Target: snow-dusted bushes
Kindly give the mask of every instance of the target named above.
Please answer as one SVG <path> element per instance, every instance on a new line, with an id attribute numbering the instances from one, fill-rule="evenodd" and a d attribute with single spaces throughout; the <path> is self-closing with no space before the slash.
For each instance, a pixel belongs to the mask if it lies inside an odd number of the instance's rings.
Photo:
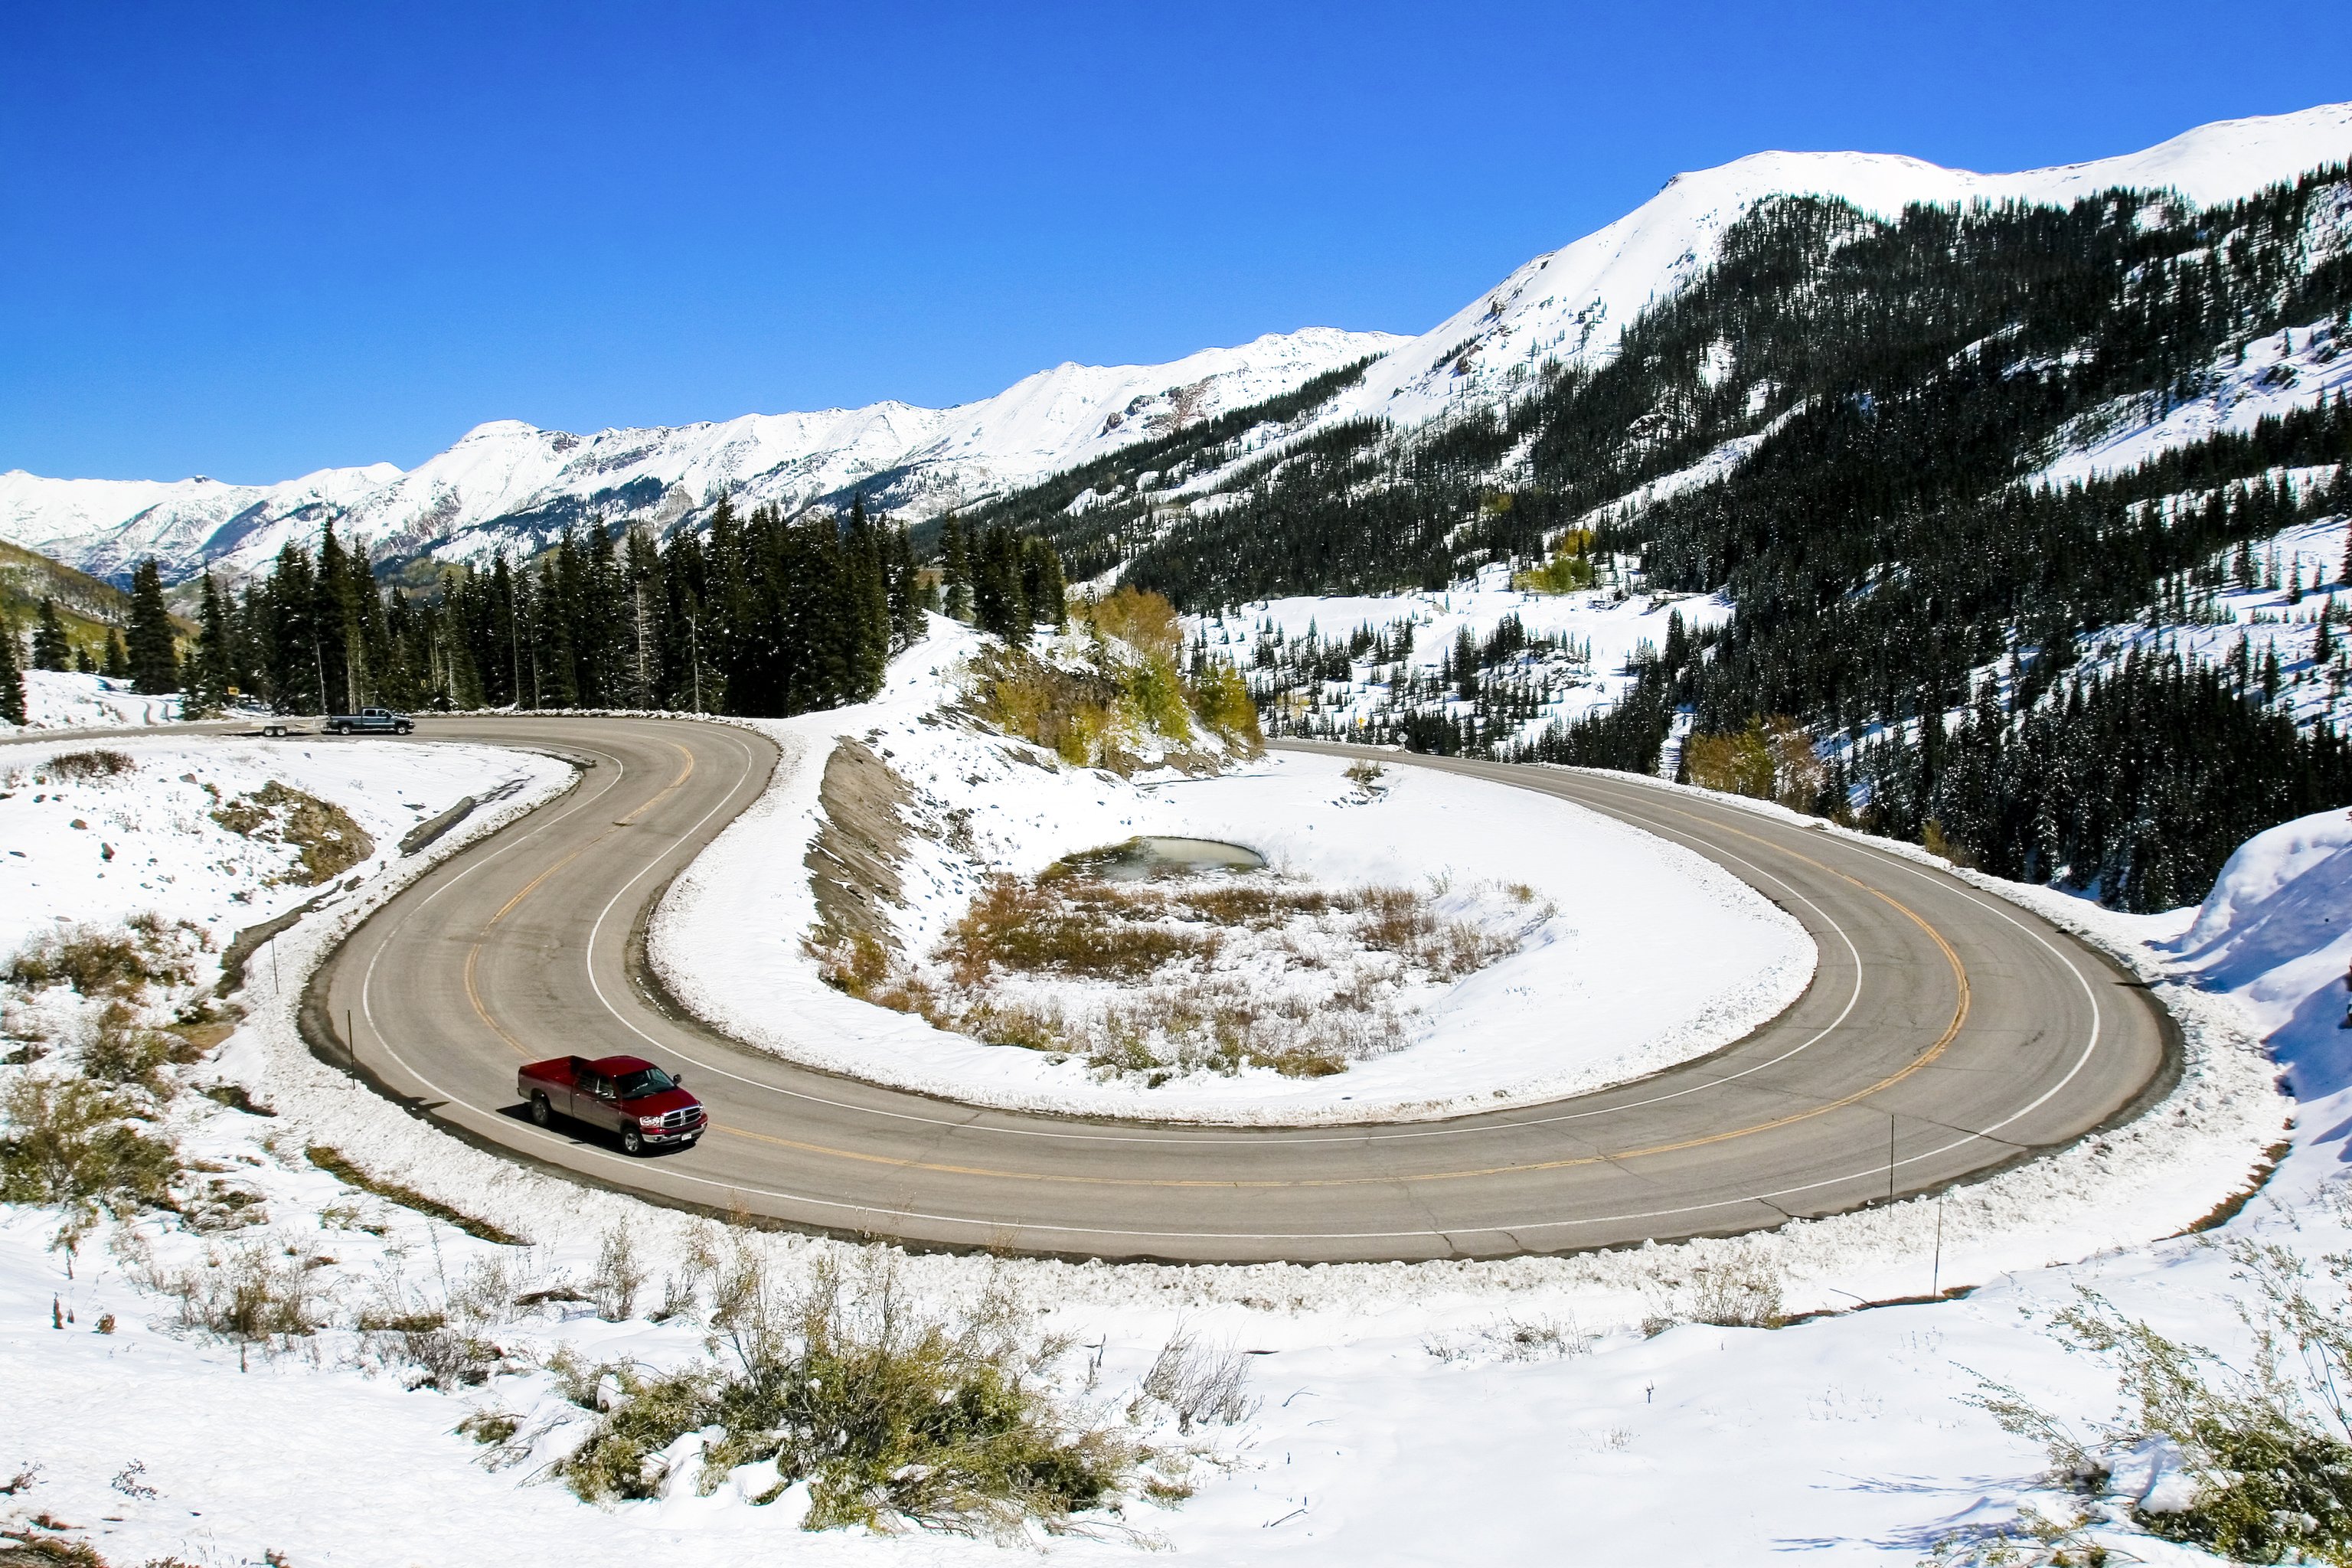
<path id="1" fill-rule="evenodd" d="M 2077 1304 L 2056 1314 L 2052 1331 L 2072 1348 L 2086 1351 L 2113 1366 L 2125 1404 L 2114 1416 L 2090 1424 L 2084 1436 L 2009 1385 L 1988 1383 L 1975 1401 L 2010 1432 L 2042 1441 L 2053 1461 L 2053 1480 L 2095 1500 L 2119 1493 L 2113 1510 L 2158 1537 L 2195 1545 L 2233 1562 L 2352 1562 L 2352 1308 L 2344 1298 L 2352 1279 L 2352 1255 L 2329 1255 L 2319 1262 L 2324 1277 L 2285 1247 L 2242 1238 L 2227 1248 L 2243 1291 L 2233 1303 L 2249 1333 L 2249 1352 L 2235 1363 L 2208 1348 L 2171 1338 L 2085 1288 Z M 2134 1490 L 2115 1488 L 2116 1472 L 2136 1458 L 2147 1479 Z M 2022 1520 L 2014 1532 L 2037 1540 L 2048 1532 L 2042 1520 Z M 2109 1510 L 2084 1509 L 2085 1521 Z"/>
<path id="2" fill-rule="evenodd" d="M 990 644 L 971 657 L 961 680 L 976 714 L 999 730 L 1048 749 L 1071 766 L 1098 766 L 1124 775 L 1163 764 L 1213 771 L 1222 753 L 1254 755 L 1263 743 L 1255 703 L 1238 672 L 1223 663 L 1206 662 L 1189 679 L 1181 672 L 1181 624 L 1166 599 L 1124 587 L 1105 600 L 1080 604 L 1074 613 L 1082 630 L 1045 644 L 1043 654 L 1020 646 Z"/>
<path id="3" fill-rule="evenodd" d="M 712 1270 L 711 1362 L 658 1374 L 625 1365 L 568 1369 L 573 1401 L 601 1411 L 595 1428 L 557 1467 L 567 1486 L 586 1500 L 659 1496 L 679 1459 L 671 1450 L 688 1434 L 717 1426 L 720 1435 L 704 1444 L 695 1488 L 707 1496 L 742 1466 L 773 1465 L 775 1482 L 753 1500 L 770 1503 L 797 1483 L 807 1487 L 803 1528 L 928 1529 L 1014 1539 L 1034 1525 L 1053 1533 L 1085 1528 L 1084 1515 L 1116 1500 L 1146 1457 L 1138 1444 L 1094 1422 L 1055 1392 L 1047 1368 L 1070 1347 L 1065 1340 L 1034 1332 L 1031 1313 L 1005 1289 L 992 1288 L 959 1316 L 924 1309 L 883 1254 L 851 1274 L 822 1259 L 796 1289 L 772 1280 L 757 1247 L 740 1245 Z"/>
<path id="4" fill-rule="evenodd" d="M 1510 953 L 1548 913 L 1524 887 L 1440 894 L 1395 886 L 1330 887 L 1272 872 L 1116 882 L 1061 868 L 1034 879 L 991 877 L 926 963 L 902 963 L 875 942 L 812 942 L 828 981 L 841 990 L 985 1042 L 1081 1057 L 1102 1075 L 1140 1075 L 1161 1082 L 1172 1072 L 1267 1068 L 1293 1077 L 1324 1076 L 1402 1047 L 1417 994 L 1455 982 Z"/>
<path id="5" fill-rule="evenodd" d="M 67 1234 L 79 1234 L 102 1212 L 174 1205 L 183 1163 L 163 1118 L 179 1086 L 170 1068 L 200 1060 L 204 1049 L 194 1033 L 156 1027 L 192 981 L 195 956 L 206 943 L 202 930 L 142 914 L 119 928 L 71 927 L 37 938 L 14 955 L 1 976 L 13 993 L 8 1031 L 24 1042 L 5 1056 L 11 1070 L 0 1083 L 0 1201 L 58 1205 L 65 1209 Z M 70 1044 L 62 1054 L 49 1048 L 57 1037 Z M 45 994 L 62 986 L 70 996 Z"/>
<path id="6" fill-rule="evenodd" d="M 83 1079 L 27 1071 L 0 1089 L 0 1202 L 63 1205 L 70 1212 L 109 1207 L 166 1205 L 181 1171 L 180 1158 L 169 1136 L 154 1127 L 144 1108 L 133 1099 Z"/>
<path id="7" fill-rule="evenodd" d="M 257 789 L 226 801 L 211 813 L 213 820 L 229 831 L 265 842 L 283 843 L 298 851 L 299 870 L 289 870 L 286 879 L 310 887 L 323 884 L 374 855 L 373 840 L 342 807 L 272 779 Z"/>

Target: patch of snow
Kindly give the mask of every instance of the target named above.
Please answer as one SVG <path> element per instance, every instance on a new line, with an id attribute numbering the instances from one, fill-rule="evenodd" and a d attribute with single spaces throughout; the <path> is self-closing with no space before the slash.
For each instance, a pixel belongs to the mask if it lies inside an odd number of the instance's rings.
<path id="1" fill-rule="evenodd" d="M 134 690 L 132 682 L 75 672 L 26 669 L 22 672 L 26 702 L 26 730 L 122 727 L 170 723 L 179 720 L 181 700 L 179 694 L 144 695 Z M 0 721 L 0 736 L 16 728 Z"/>

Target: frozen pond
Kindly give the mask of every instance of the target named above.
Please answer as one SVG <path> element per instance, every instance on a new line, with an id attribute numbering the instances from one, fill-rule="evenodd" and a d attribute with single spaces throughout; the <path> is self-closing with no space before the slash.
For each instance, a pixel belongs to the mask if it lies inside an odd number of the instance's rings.
<path id="1" fill-rule="evenodd" d="M 1157 877 L 1250 872 L 1265 868 L 1265 858 L 1242 846 L 1211 839 L 1172 837 L 1139 837 L 1118 845 L 1072 854 L 1053 864 L 1046 875 L 1083 875 L 1112 882 L 1135 881 Z"/>

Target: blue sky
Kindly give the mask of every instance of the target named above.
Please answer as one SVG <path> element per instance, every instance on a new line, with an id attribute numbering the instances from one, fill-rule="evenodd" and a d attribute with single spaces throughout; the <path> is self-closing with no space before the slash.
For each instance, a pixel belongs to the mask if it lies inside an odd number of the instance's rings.
<path id="1" fill-rule="evenodd" d="M 1768 147 L 1887 150 L 1979 169 L 2034 166 L 2129 152 L 2209 120 L 2286 110 L 2351 95 L 2352 5 L 2308 3 L 1906 5 L 42 5 L 0 0 L 0 467 L 68 477 L 279 479 L 329 465 L 419 461 L 486 418 L 583 429 L 871 402 L 966 401 L 1057 361 L 1148 362 L 1313 323 L 1420 332 L 1525 259 L 1612 220 L 1675 174 Z"/>

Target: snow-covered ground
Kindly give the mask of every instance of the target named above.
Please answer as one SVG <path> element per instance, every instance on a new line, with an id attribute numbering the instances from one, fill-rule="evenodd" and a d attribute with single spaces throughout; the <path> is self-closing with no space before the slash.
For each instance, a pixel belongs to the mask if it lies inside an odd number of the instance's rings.
<path id="1" fill-rule="evenodd" d="M 112 925 L 152 907 L 203 926 L 217 944 L 326 890 L 301 879 L 298 853 L 281 841 L 232 832 L 212 814 L 274 782 L 342 806 L 373 841 L 374 850 L 331 880 L 374 878 L 399 859 L 402 837 L 464 796 L 537 795 L 570 773 L 562 764 L 537 754 L 471 746 L 182 737 L 108 739 L 94 747 L 130 759 L 131 771 L 110 776 L 69 776 L 48 765 L 51 758 L 94 748 L 63 736 L 52 746 L 0 746 L 0 953 L 13 952 L 30 937 L 62 924 Z"/>
<path id="2" fill-rule="evenodd" d="M 935 617 L 930 639 L 894 665 L 890 686 L 874 704 L 763 724 L 787 752 L 769 794 L 676 883 L 649 931 L 649 952 L 682 1001 L 744 1039 L 777 1053 L 867 1079 L 986 1104 L 1152 1117 L 1258 1122 L 1365 1120 L 1526 1103 L 1640 1075 L 1727 1044 L 1790 1005 L 1811 979 L 1814 951 L 1796 921 L 1715 866 L 1674 846 L 1561 801 L 1466 779 L 1400 769 L 1362 791 L 1333 759 L 1284 754 L 1206 780 L 1146 775 L 1139 787 L 1106 772 L 1062 767 L 982 731 L 938 720 L 976 638 L 966 629 Z M 940 837 L 912 838 L 901 873 L 907 907 L 896 928 L 908 952 L 928 952 L 962 913 L 985 870 L 1033 876 L 1063 856 L 1149 834 L 1241 843 L 1281 870 L 1329 887 L 1402 886 L 1432 891 L 1440 915 L 1462 919 L 1478 889 L 1519 883 L 1556 908 L 1513 953 L 1432 998 L 1408 1026 L 1406 1047 L 1325 1078 L 1288 1078 L 1266 1068 L 1189 1073 L 1155 1086 L 1099 1075 L 1081 1057 L 982 1044 L 827 988 L 800 944 L 817 919 L 806 877 L 776 874 L 800 865 L 822 820 L 818 792 L 825 762 L 838 736 L 863 738 L 916 793 L 915 816 L 939 825 Z M 1071 984 L 1066 1006 L 1089 1005 Z"/>
<path id="3" fill-rule="evenodd" d="M 2207 390 L 2190 401 L 2151 407 L 2147 396 L 2124 399 L 2075 419 L 2060 436 L 2061 455 L 2024 483 L 2067 484 L 2127 472 L 2168 451 L 2190 446 L 2223 433 L 2248 435 L 2261 419 L 2317 406 L 2352 386 L 2352 360 L 2334 322 L 2323 319 L 2247 343 L 2242 353 L 2219 357 L 2204 373 Z"/>
<path id="4" fill-rule="evenodd" d="M 2230 1041 L 2233 1016 L 2268 1030 L 2301 1100 L 2294 1150 L 2262 1196 L 2218 1235 L 2272 1238 L 2311 1257 L 2351 1241 L 2338 1200 L 2352 1064 L 2337 1033 L 2352 826 L 2336 813 L 2274 830 L 2243 851 L 2206 910 L 2136 920 L 2075 904 L 2081 921 L 2152 971 L 2168 964 L 2230 994 L 2168 992 L 2191 1024 L 2191 1082 L 2135 1127 L 1948 1195 L 1738 1239 L 1570 1258 L 1399 1267 L 1177 1268 L 906 1258 L 900 1276 L 922 1300 L 966 1300 L 991 1273 L 1011 1279 L 1081 1344 L 1059 1374 L 1073 1390 L 1099 1342 L 1098 1400 L 1110 1420 L 1173 1329 L 1247 1352 L 1255 1414 L 1207 1435 L 1220 1457 L 1181 1508 L 1131 1510 L 1129 1521 L 1200 1561 L 1558 1562 L 1567 1520 L 1582 1554 L 1605 1563 L 1765 1562 L 1799 1550 L 1830 1562 L 1909 1563 L 1951 1528 L 2003 1517 L 2039 1482 L 2041 1454 L 1963 1402 L 1982 1375 L 2011 1383 L 2060 1411 L 2104 1415 L 2112 1391 L 2095 1362 L 2060 1350 L 2042 1324 L 2084 1284 L 2177 1334 L 2235 1344 L 2229 1262 L 2196 1237 L 2161 1241 L 2245 1182 L 2254 1144 L 2279 1124 L 2265 1066 Z M 55 1212 L 0 1209 L 0 1360 L 12 1393 L 0 1476 L 31 1475 L 0 1501 L 0 1528 L 58 1521 L 121 1563 L 168 1553 L 192 1561 L 406 1564 L 420 1540 L 489 1542 L 512 1563 L 722 1563 L 785 1549 L 814 1562 L 1002 1561 L 1001 1549 L 940 1537 L 795 1536 L 792 1505 L 748 1506 L 742 1486 L 595 1510 L 536 1473 L 585 1422 L 540 1366 L 564 1346 L 588 1360 L 678 1364 L 702 1353 L 696 1315 L 649 1321 L 696 1237 L 688 1218 L 510 1165 L 409 1117 L 310 1058 L 287 1016 L 300 974 L 396 878 L 377 878 L 349 902 L 284 937 L 285 993 L 255 966 L 251 1021 L 204 1070 L 234 1078 L 278 1114 L 265 1121 L 184 1095 L 175 1111 L 187 1151 L 244 1193 L 254 1224 L 202 1233 L 160 1215 L 57 1250 Z M 352 1326 L 371 1304 L 442 1302 L 499 1262 L 507 1297 L 595 1276 L 598 1248 L 625 1221 L 650 1277 L 633 1309 L 609 1323 L 579 1300 L 507 1308 L 482 1329 L 510 1368 L 458 1394 L 405 1388 L 419 1373 L 385 1336 Z M 138 1282 L 247 1249 L 303 1263 L 331 1326 L 282 1350 L 248 1352 L 177 1324 L 174 1304 Z M 1688 1316 L 1702 1268 L 1778 1286 L 1788 1312 L 1975 1284 L 1966 1300 L 1830 1316 L 1777 1331 L 1686 1324 L 1645 1336 L 1642 1321 Z M 334 1183 L 300 1155 L 314 1142 L 534 1241 L 531 1249 L 496 1247 Z M 494 1471 L 457 1423 L 477 1408 L 512 1412 L 541 1435 L 532 1461 Z M 782 1276 L 869 1251 L 837 1243 L 752 1236 Z M 1062 1542 L 1065 1561 L 1133 1561 L 1131 1543 Z M 152 889 L 166 914 L 202 912 L 184 883 Z M 2137 1539 L 2144 1561 L 2202 1561 Z"/>
<path id="5" fill-rule="evenodd" d="M 24 729 L 115 728 L 173 722 L 179 718 L 180 698 L 177 694 L 148 695 L 134 691 L 131 682 L 75 672 L 30 669 L 23 671 L 27 721 Z M 17 732 L 19 728 L 0 721 L 0 738 Z"/>
<path id="6" fill-rule="evenodd" d="M 1688 634 L 1727 622 L 1733 606 L 1720 596 L 1623 591 L 1618 584 L 1556 595 L 1514 589 L 1507 566 L 1494 565 L 1447 590 L 1378 595 L 1287 597 L 1245 604 L 1225 613 L 1186 617 L 1186 636 L 1244 669 L 1262 697 L 1273 699 L 1286 732 L 1346 737 L 1416 710 L 1453 719 L 1471 714 L 1476 705 L 1450 692 L 1439 700 L 1432 689 L 1463 634 L 1484 645 L 1507 617 L 1516 617 L 1529 637 L 1553 647 L 1514 657 L 1489 674 L 1549 691 L 1550 699 L 1512 726 L 1516 740 L 1529 741 L 1550 724 L 1612 705 L 1632 684 L 1631 661 L 1640 651 L 1664 647 L 1670 617 L 1679 614 Z M 1412 650 L 1404 659 L 1381 662 L 1370 655 L 1352 658 L 1346 680 L 1302 678 L 1297 668 L 1308 637 L 1320 647 L 1343 646 L 1361 628 L 1393 644 L 1409 626 Z"/>

